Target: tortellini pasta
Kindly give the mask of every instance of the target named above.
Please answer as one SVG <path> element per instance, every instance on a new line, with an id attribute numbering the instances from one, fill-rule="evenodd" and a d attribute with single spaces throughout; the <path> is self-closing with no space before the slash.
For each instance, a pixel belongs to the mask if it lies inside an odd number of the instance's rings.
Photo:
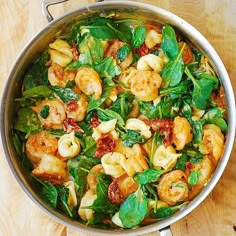
<path id="1" fill-rule="evenodd" d="M 71 48 L 68 42 L 65 41 L 60 39 L 56 39 L 53 43 L 49 44 L 50 49 L 49 51 L 51 58 L 51 59 L 53 62 L 58 64 L 63 67 L 67 66 L 72 60 L 73 55 L 72 54 Z"/>
<path id="2" fill-rule="evenodd" d="M 153 54 L 148 54 L 146 55 L 141 57 L 138 61 L 137 66 L 137 70 L 140 71 L 154 71 L 158 73 L 161 71 L 164 66 L 164 62 L 162 58 Z"/>
<path id="3" fill-rule="evenodd" d="M 177 161 L 177 159 L 183 154 L 177 154 L 175 150 L 172 146 L 165 147 L 164 145 L 160 145 L 156 150 L 153 157 L 153 164 L 155 168 L 160 168 L 160 167 L 164 169 L 168 169 L 173 168 Z"/>
<path id="4" fill-rule="evenodd" d="M 82 198 L 80 204 L 80 206 L 78 212 L 79 216 L 85 221 L 91 220 L 93 217 L 94 211 L 91 209 L 87 209 L 83 207 L 91 206 L 97 198 L 97 196 L 95 190 L 91 189 L 89 189 Z"/>
<path id="5" fill-rule="evenodd" d="M 122 73 L 119 77 L 119 81 L 124 84 L 125 88 L 122 89 L 124 89 L 128 88 L 128 90 L 131 86 L 131 80 L 133 76 L 137 73 L 137 69 L 133 67 L 130 67 L 128 68 L 122 72 Z"/>
<path id="6" fill-rule="evenodd" d="M 73 209 L 76 205 L 77 206 L 78 203 L 75 189 L 75 183 L 72 181 L 68 181 L 63 184 L 66 188 L 70 189 L 69 190 L 69 193 L 67 202 L 69 207 L 71 208 L 69 209 Z"/>
<path id="7" fill-rule="evenodd" d="M 139 131 L 143 137 L 146 137 L 144 138 L 148 139 L 150 138 L 152 134 L 150 130 L 150 127 L 143 121 L 139 119 L 135 118 L 131 118 L 126 121 L 126 123 L 125 128 L 128 129 L 136 131 Z"/>
<path id="8" fill-rule="evenodd" d="M 104 134 L 112 132 L 112 135 L 113 133 L 115 137 L 116 136 L 115 132 L 116 133 L 115 129 L 117 121 L 117 119 L 111 119 L 113 120 L 105 121 L 101 122 L 96 128 L 93 128 L 93 132 L 92 136 L 95 141 L 97 141 L 100 137 L 101 139 L 102 134 Z"/>
<path id="9" fill-rule="evenodd" d="M 63 135 L 58 141 L 58 151 L 60 155 L 64 158 L 70 158 L 74 157 L 79 154 L 80 150 L 80 144 L 78 139 L 75 135 L 75 133 L 73 130 L 71 133 Z"/>

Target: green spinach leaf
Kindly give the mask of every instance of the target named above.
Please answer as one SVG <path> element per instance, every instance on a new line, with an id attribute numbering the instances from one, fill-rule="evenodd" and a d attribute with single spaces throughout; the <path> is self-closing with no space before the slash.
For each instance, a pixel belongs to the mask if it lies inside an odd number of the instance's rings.
<path id="1" fill-rule="evenodd" d="M 38 191 L 41 197 L 48 205 L 54 209 L 56 208 L 57 204 L 57 200 L 58 196 L 57 189 L 51 183 L 47 181 L 43 181 L 41 180 L 37 177 L 32 174 L 31 176 L 33 177 L 33 178 L 38 184 L 40 191 Z"/>
<path id="2" fill-rule="evenodd" d="M 147 27 L 141 26 L 137 26 L 134 31 L 132 37 L 131 42 L 134 48 L 138 48 L 144 43 L 147 29 L 145 28 Z"/>
<path id="3" fill-rule="evenodd" d="M 177 53 L 177 57 L 173 58 L 174 59 L 169 60 L 162 70 L 161 73 L 163 81 L 163 87 L 166 88 L 170 86 L 174 86 L 178 84 L 181 80 L 183 75 L 184 68 L 184 64 L 182 58 L 182 53 L 185 47 L 185 44 L 184 44 L 179 53 L 178 55 Z"/>
<path id="4" fill-rule="evenodd" d="M 53 96 L 53 92 L 52 90 L 47 87 L 49 86 L 43 85 L 39 85 L 41 86 L 34 87 L 30 89 L 24 91 L 23 93 L 23 97 L 36 98 L 40 97 L 44 98 L 48 98 Z"/>
<path id="5" fill-rule="evenodd" d="M 122 62 L 124 61 L 131 51 L 131 47 L 127 44 L 126 44 L 123 46 L 119 49 L 118 48 L 117 55 L 118 59 Z"/>
<path id="6" fill-rule="evenodd" d="M 163 50 L 165 54 L 168 58 L 173 59 L 177 57 L 179 50 L 178 44 L 177 42 L 176 35 L 174 30 L 169 24 L 165 24 L 163 28 L 162 29 L 162 33 L 163 37 L 161 45 L 161 49 Z"/>
<path id="7" fill-rule="evenodd" d="M 201 110 L 204 110 L 207 104 L 214 86 L 214 81 L 205 77 L 199 79 L 199 80 L 194 78 L 189 69 L 186 66 L 185 71 L 186 75 L 192 80 L 194 86 L 192 96 L 192 102 L 194 106 Z"/>
<path id="8" fill-rule="evenodd" d="M 96 38 L 89 34 L 86 34 L 83 39 L 79 45 L 79 50 L 80 54 L 79 61 L 82 65 L 93 65 L 99 63 L 103 58 L 104 51 L 100 40 Z"/>
<path id="9" fill-rule="evenodd" d="M 45 119 L 48 117 L 50 108 L 48 105 L 44 105 L 40 111 L 39 113 L 42 118 Z"/>
<path id="10" fill-rule="evenodd" d="M 140 187 L 135 193 L 131 194 L 126 198 L 125 202 L 122 203 L 120 207 L 119 213 L 119 217 L 122 223 L 125 228 L 132 228 L 132 227 L 137 225 L 144 219 L 148 212 L 148 200 L 146 196 L 143 193 Z"/>
<path id="11" fill-rule="evenodd" d="M 125 123 L 123 119 L 120 115 L 120 114 L 117 113 L 109 109 L 105 109 L 105 110 L 101 108 L 97 108 L 97 110 L 98 116 L 101 121 L 108 121 L 113 119 L 117 119 L 117 122 L 118 126 L 123 127 L 124 127 Z"/>
<path id="12" fill-rule="evenodd" d="M 75 100 L 78 101 L 79 97 L 80 96 L 71 89 L 69 88 L 62 88 L 58 86 L 52 86 L 52 90 L 61 98 L 64 103 L 67 103 L 71 101 L 71 100 Z"/>
<path id="13" fill-rule="evenodd" d="M 184 154 L 183 153 L 179 159 L 178 157 L 176 164 L 174 168 L 176 170 L 180 170 L 185 171 L 186 167 L 186 163 L 189 159 L 188 155 Z"/>
<path id="14" fill-rule="evenodd" d="M 47 51 L 44 53 L 37 59 L 26 73 L 24 77 L 23 84 L 26 90 L 31 89 L 38 86 L 43 85 L 47 85 L 48 83 L 48 67 L 46 64 L 49 59 L 49 55 Z"/>
<path id="15" fill-rule="evenodd" d="M 77 193 L 80 200 L 81 199 L 86 190 L 87 186 L 87 182 L 86 179 L 87 173 L 81 170 L 80 168 L 91 169 L 92 167 L 95 163 L 92 158 L 87 158 L 84 156 L 79 157 L 81 158 L 73 158 L 69 160 L 68 160 L 67 164 L 68 170 L 70 174 L 74 179 L 74 180 L 78 187 L 77 189 Z"/>
<path id="16" fill-rule="evenodd" d="M 97 71 L 101 78 L 106 78 L 111 79 L 120 74 L 121 72 L 121 68 L 116 64 L 116 60 L 112 57 L 107 57 L 95 65 L 95 70 Z"/>
<path id="17" fill-rule="evenodd" d="M 36 112 L 30 108 L 25 107 L 20 109 L 19 109 L 17 113 L 17 117 L 16 122 L 14 127 L 15 129 L 25 133 L 27 134 L 27 136 L 32 133 L 36 133 L 44 129 L 41 122 L 40 121 Z"/>
<path id="18" fill-rule="evenodd" d="M 68 204 L 69 190 L 69 189 L 62 185 L 55 185 L 56 191 L 57 189 L 58 197 L 58 203 L 61 203 L 62 205 L 65 209 L 67 213 L 70 217 L 74 217 L 73 216 L 72 212 Z"/>
<path id="19" fill-rule="evenodd" d="M 121 128 L 118 127 L 117 129 L 120 134 L 120 137 L 124 144 L 128 147 L 133 147 L 134 144 L 139 143 L 143 143 L 147 140 L 143 137 L 142 137 L 140 133 L 136 131 L 132 130 L 125 130 Z"/>
<path id="20" fill-rule="evenodd" d="M 143 172 L 141 173 L 136 173 L 133 178 L 135 182 L 137 182 L 139 184 L 145 184 L 154 182 L 158 181 L 158 180 L 161 176 L 163 174 L 169 171 L 170 170 L 164 170 L 152 169 L 148 169 Z"/>
<path id="21" fill-rule="evenodd" d="M 188 183 L 192 185 L 196 185 L 201 174 L 200 170 L 195 170 L 191 171 L 188 177 Z"/>

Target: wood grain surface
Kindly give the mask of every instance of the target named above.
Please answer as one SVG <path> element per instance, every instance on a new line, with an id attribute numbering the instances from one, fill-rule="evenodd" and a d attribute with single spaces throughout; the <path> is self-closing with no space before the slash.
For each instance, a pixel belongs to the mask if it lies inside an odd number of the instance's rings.
<path id="1" fill-rule="evenodd" d="M 139 2 L 149 3 L 166 9 L 176 14 L 186 20 L 199 30 L 210 42 L 216 50 L 222 59 L 230 76 L 234 91 L 236 94 L 236 0 L 230 0 L 145 0 Z M 90 236 L 83 233 L 77 232 L 56 222 L 39 209 L 26 195 L 20 187 L 11 172 L 6 160 L 1 144 L 0 146 L 0 236 L 16 236 L 20 235 L 29 236 L 33 235 L 36 236 Z M 197 236 L 201 235 L 208 236 L 232 236 L 236 234 L 236 146 L 235 145 L 229 162 L 222 177 L 214 189 L 201 205 L 188 215 L 171 226 L 174 236 L 187 236 L 185 235 Z M 41 0 L 0 0 L 0 89 L 0 93 L 2 94 L 5 83 L 12 66 L 18 55 L 23 48 L 35 34 L 45 27 L 47 23 L 41 12 Z M 57 17 L 74 9 L 95 1 L 77 0 L 71 0 L 67 2 L 50 8 L 53 16 Z M 145 235 L 148 236 L 160 235 L 156 232 Z"/>

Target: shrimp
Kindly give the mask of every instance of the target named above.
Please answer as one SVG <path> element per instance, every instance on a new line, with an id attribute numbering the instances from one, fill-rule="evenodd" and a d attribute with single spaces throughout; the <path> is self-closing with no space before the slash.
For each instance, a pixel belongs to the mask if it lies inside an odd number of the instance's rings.
<path id="1" fill-rule="evenodd" d="M 55 63 L 52 63 L 48 70 L 48 79 L 50 83 L 52 86 L 56 86 L 56 85 L 63 88 L 66 86 L 67 82 L 74 80 L 76 75 L 77 71 L 69 70 L 64 71 L 63 67 Z"/>
<path id="2" fill-rule="evenodd" d="M 155 100 L 158 96 L 158 89 L 160 86 L 162 82 L 162 80 L 161 76 L 157 73 L 153 71 L 138 71 L 131 79 L 131 91 L 136 97 L 142 101 L 151 101 Z"/>
<path id="3" fill-rule="evenodd" d="M 203 126 L 203 131 L 202 144 L 201 144 L 199 149 L 202 154 L 208 154 L 212 156 L 216 164 L 218 162 L 222 155 L 224 147 L 224 136 L 221 131 L 219 127 L 213 124 L 208 124 Z"/>
<path id="4" fill-rule="evenodd" d="M 169 205 L 174 205 L 179 202 L 187 200 L 189 192 L 187 182 L 187 177 L 185 173 L 183 171 L 179 170 L 174 170 L 170 172 L 165 174 L 160 178 L 158 186 L 158 195 L 160 199 L 161 200 L 165 202 Z"/>
<path id="5" fill-rule="evenodd" d="M 67 189 L 68 187 L 69 193 L 67 202 L 69 207 L 71 210 L 76 206 L 77 206 L 78 203 L 76 195 L 76 189 L 75 184 L 72 180 L 66 182 L 63 184 Z"/>
<path id="6" fill-rule="evenodd" d="M 39 162 L 44 154 L 50 154 L 55 155 L 57 151 L 58 147 L 58 141 L 56 137 L 50 136 L 49 132 L 45 131 L 42 131 L 34 134 L 30 134 L 27 140 L 26 145 L 26 154 L 29 159 L 35 164 Z"/>
<path id="7" fill-rule="evenodd" d="M 34 109 L 38 114 L 38 116 L 40 120 L 44 127 L 44 128 L 48 128 L 59 129 L 63 127 L 63 122 L 66 118 L 66 114 L 65 110 L 64 105 L 59 99 L 54 99 L 52 100 L 44 100 L 39 104 L 35 107 L 33 107 L 33 111 Z M 47 117 L 45 118 L 43 118 L 40 114 L 41 109 L 45 106 L 48 106 L 49 108 L 49 112 Z"/>
<path id="8" fill-rule="evenodd" d="M 82 220 L 87 221 L 93 218 L 94 211 L 91 209 L 87 209 L 83 207 L 86 207 L 91 206 L 97 198 L 97 196 L 94 189 L 89 189 L 82 198 L 81 201 L 80 206 L 78 212 L 78 213 L 82 219 Z"/>
<path id="9" fill-rule="evenodd" d="M 50 154 L 44 154 L 41 159 L 38 166 L 31 172 L 36 176 L 43 178 L 41 179 L 46 179 L 56 181 L 63 181 L 65 178 L 67 174 L 66 169 L 67 164 L 55 156 Z"/>
<path id="10" fill-rule="evenodd" d="M 176 147 L 176 150 L 182 150 L 185 146 L 187 144 L 192 141 L 193 136 L 191 132 L 191 126 L 186 118 L 178 116 L 174 118 L 174 124 L 172 138 L 172 143 L 174 143 Z"/>
<path id="11" fill-rule="evenodd" d="M 117 57 L 117 53 L 119 49 L 123 47 L 125 44 L 125 43 L 120 41 L 117 39 L 112 42 L 112 43 L 107 49 L 105 53 L 105 55 L 106 57 L 111 56 L 115 58 L 115 59 L 119 59 Z M 120 62 L 119 65 L 122 70 L 124 70 L 130 66 L 133 61 L 133 59 L 132 52 L 130 52 L 123 62 Z"/>
<path id="12" fill-rule="evenodd" d="M 137 190 L 139 185 L 134 181 L 132 177 L 131 177 L 126 174 L 125 174 L 117 178 L 116 177 L 110 185 L 109 184 L 108 192 L 108 196 L 111 202 L 114 203 L 121 204 L 129 195 L 133 193 Z"/>
<path id="13" fill-rule="evenodd" d="M 162 34 L 159 33 L 153 29 L 149 30 L 148 30 L 145 37 L 145 43 L 148 49 L 151 49 L 162 42 Z"/>
<path id="14" fill-rule="evenodd" d="M 67 118 L 71 118 L 72 119 L 76 122 L 84 120 L 85 117 L 87 113 L 87 110 L 88 104 L 86 96 L 82 94 L 79 95 L 79 100 L 77 101 L 73 100 L 70 102 L 65 104 L 65 108 L 67 116 Z"/>
<path id="15" fill-rule="evenodd" d="M 102 83 L 99 74 L 92 68 L 88 66 L 84 66 L 79 68 L 77 73 L 76 75 L 75 82 L 76 84 L 83 93 L 88 96 L 93 95 L 96 100 L 100 98 L 102 93 Z"/>
<path id="16" fill-rule="evenodd" d="M 102 164 L 98 164 L 94 166 L 90 169 L 90 173 L 87 175 L 87 182 L 89 189 L 96 190 L 97 178 L 98 177 L 94 176 L 100 174 L 98 173 L 103 173 L 105 172 L 103 167 Z M 96 174 L 94 175 L 90 174 L 91 173 L 92 173 Z"/>
<path id="17" fill-rule="evenodd" d="M 211 177 L 214 170 L 214 166 L 213 164 L 207 155 L 202 159 L 201 163 L 191 164 L 191 170 L 199 170 L 200 172 L 200 173 L 197 184 L 191 186 L 191 189 L 189 195 L 189 200 L 193 199 L 202 189 L 207 183 Z M 188 169 L 188 168 L 186 169 L 187 175 L 190 173 Z"/>

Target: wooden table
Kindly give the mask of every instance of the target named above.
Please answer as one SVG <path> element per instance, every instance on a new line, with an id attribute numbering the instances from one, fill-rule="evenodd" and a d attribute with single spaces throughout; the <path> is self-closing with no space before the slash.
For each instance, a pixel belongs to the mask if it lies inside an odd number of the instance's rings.
<path id="1" fill-rule="evenodd" d="M 168 10 L 178 15 L 189 22 L 201 32 L 210 42 L 219 54 L 223 61 L 231 78 L 235 94 L 236 92 L 236 0 L 211 0 L 206 1 L 202 0 L 147 0 L 142 2 L 150 3 Z M 0 225 L 0 235 L 9 236 L 17 235 L 31 236 L 29 235 L 40 236 L 64 235 L 73 236 L 85 236 L 86 234 L 74 231 L 56 222 L 50 218 L 37 207 L 26 195 L 19 186 L 13 176 L 8 165 L 3 152 L 2 145 L 0 145 Z M 215 188 L 203 203 L 189 215 L 171 226 L 174 236 L 188 235 L 195 236 L 201 235 L 208 236 L 229 236 L 236 235 L 236 145 L 235 145 L 228 165 L 222 177 Z M 41 9 L 41 1 L 31 0 L 0 0 L 0 18 L 1 22 L 0 39 L 0 88 L 1 94 L 11 68 L 17 56 L 29 40 L 40 30 L 47 25 L 46 19 L 42 16 Z M 68 2 L 51 8 L 53 14 L 56 18 L 64 13 L 88 3 L 91 3 L 95 1 L 79 0 L 81 1 L 71 0 Z M 150 233 L 148 236 L 158 235 L 158 233 Z"/>

